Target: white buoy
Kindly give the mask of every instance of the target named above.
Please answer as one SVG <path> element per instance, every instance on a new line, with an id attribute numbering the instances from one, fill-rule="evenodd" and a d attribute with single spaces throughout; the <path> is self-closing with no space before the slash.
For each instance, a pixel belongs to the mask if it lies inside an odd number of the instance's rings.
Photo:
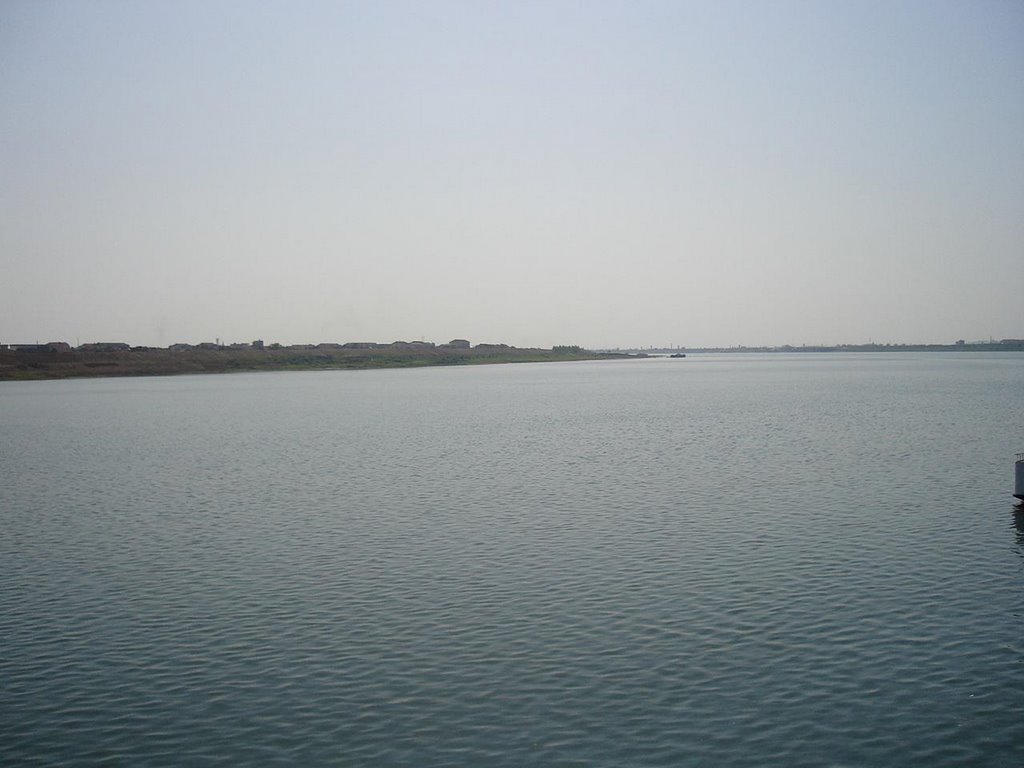
<path id="1" fill-rule="evenodd" d="M 1015 472 L 1015 485 L 1014 496 L 1019 499 L 1024 500 L 1024 453 L 1016 453 Z"/>

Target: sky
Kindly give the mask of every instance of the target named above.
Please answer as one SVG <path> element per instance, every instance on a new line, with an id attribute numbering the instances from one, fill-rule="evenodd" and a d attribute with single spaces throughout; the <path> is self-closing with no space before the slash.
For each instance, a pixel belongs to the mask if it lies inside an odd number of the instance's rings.
<path id="1" fill-rule="evenodd" d="M 143 345 L 264 339 L 269 343 L 466 339 L 523 346 L 637 347 L 926 342 L 1024 337 L 1024 3 L 1014 0 L 813 0 L 417 2 L 2 0 L 0 15 L 0 343 L 123 341 Z"/>

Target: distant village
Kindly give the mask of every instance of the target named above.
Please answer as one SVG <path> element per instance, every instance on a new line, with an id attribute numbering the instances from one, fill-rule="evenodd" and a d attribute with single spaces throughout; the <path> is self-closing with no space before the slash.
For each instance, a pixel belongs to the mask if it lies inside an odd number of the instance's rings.
<path id="1" fill-rule="evenodd" d="M 197 344 L 181 343 L 172 344 L 167 347 L 133 346 L 123 342 L 90 342 L 73 347 L 65 341 L 54 341 L 43 343 L 0 343 L 0 350 L 50 352 L 55 353 L 76 351 L 87 352 L 148 351 L 166 350 L 176 352 L 202 350 L 284 350 L 297 351 L 320 350 L 385 350 L 474 349 L 482 351 L 516 349 L 506 344 L 481 344 L 473 345 L 466 339 L 454 339 L 445 344 L 422 341 L 396 341 L 389 343 L 360 342 L 281 345 L 277 343 L 266 344 L 263 340 L 241 343 L 202 342 Z"/>
<path id="2" fill-rule="evenodd" d="M 388 343 L 366 342 L 334 342 L 284 345 L 277 343 L 268 344 L 259 339 L 249 342 L 223 343 L 218 339 L 212 342 L 188 343 L 174 343 L 167 347 L 133 346 L 125 342 L 91 342 L 73 346 L 63 341 L 53 341 L 42 343 L 0 343 L 0 351 L 52 353 L 171 352 L 218 351 L 260 351 L 265 350 L 295 352 L 326 351 L 391 351 L 404 353 L 415 352 L 472 351 L 480 354 L 524 351 L 504 343 L 479 343 L 474 345 L 467 339 L 456 339 L 440 344 L 424 341 L 396 341 Z M 957 340 L 950 344 L 874 343 L 828 345 L 805 345 L 708 347 L 658 346 L 627 348 L 599 348 L 598 352 L 647 356 L 683 352 L 856 352 L 879 351 L 1024 351 L 1024 338 L 1005 338 L 973 341 Z M 586 352 L 583 348 L 575 345 L 552 346 L 551 352 L 565 354 Z"/>
<path id="3" fill-rule="evenodd" d="M 416 352 L 472 351 L 479 354 L 525 351 L 504 343 L 479 343 L 474 345 L 467 339 L 454 339 L 446 343 L 419 341 L 321 343 L 284 345 L 277 343 L 268 344 L 259 339 L 249 342 L 224 343 L 218 339 L 212 342 L 174 343 L 167 347 L 133 346 L 125 342 L 91 342 L 73 346 L 63 341 L 24 343 L 0 343 L 0 352 L 71 353 L 234 351 L 319 352 L 337 351 Z M 625 348 L 598 348 L 598 352 L 639 356 L 662 355 L 683 352 L 860 352 L 883 351 L 1024 351 L 1024 338 L 1007 338 L 970 341 L 960 339 L 948 344 L 874 343 L 827 345 L 805 345 L 708 347 L 656 346 Z M 553 346 L 551 352 L 565 354 L 585 352 L 584 348 L 574 345 Z"/>

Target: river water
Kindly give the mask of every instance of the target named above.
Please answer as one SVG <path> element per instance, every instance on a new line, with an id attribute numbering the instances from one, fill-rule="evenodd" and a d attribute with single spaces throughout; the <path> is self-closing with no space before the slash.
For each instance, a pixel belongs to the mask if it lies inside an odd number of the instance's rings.
<path id="1" fill-rule="evenodd" d="M 1013 455 L 1024 448 L 1024 356 L 1013 353 L 693 355 L 689 358 L 395 370 L 306 372 L 0 383 L 0 763 L 57 765 L 316 764 L 383 766 L 1018 766 L 1024 763 L 1024 519 L 1013 507 Z"/>

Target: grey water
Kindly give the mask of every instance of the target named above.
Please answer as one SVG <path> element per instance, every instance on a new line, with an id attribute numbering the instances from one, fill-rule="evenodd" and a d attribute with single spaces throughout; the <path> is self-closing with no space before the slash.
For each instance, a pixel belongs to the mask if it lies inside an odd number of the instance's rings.
<path id="1" fill-rule="evenodd" d="M 689 358 L 395 370 L 306 372 L 0 383 L 0 761 L 3 765 L 704 766 L 1018 766 L 1024 763 L 1024 517 L 1012 500 L 1013 453 L 1024 450 L 1024 356 L 1016 354 L 693 355 Z"/>

